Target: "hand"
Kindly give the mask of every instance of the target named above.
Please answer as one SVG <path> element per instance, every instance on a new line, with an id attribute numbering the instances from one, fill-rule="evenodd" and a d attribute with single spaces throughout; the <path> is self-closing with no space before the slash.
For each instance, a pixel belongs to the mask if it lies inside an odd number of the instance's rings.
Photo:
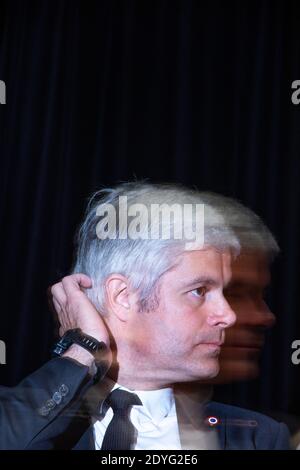
<path id="1" fill-rule="evenodd" d="M 76 328 L 80 328 L 82 332 L 93 337 L 99 341 L 104 341 L 109 347 L 109 335 L 104 322 L 98 312 L 81 288 L 88 288 L 92 286 L 92 281 L 87 275 L 81 274 L 75 274 L 64 277 L 59 283 L 52 286 L 51 291 L 53 304 L 59 320 L 60 326 L 59 332 L 61 336 L 68 330 Z"/>
<path id="2" fill-rule="evenodd" d="M 89 289 L 92 285 L 92 281 L 86 274 L 74 274 L 65 277 L 59 282 L 52 286 L 51 291 L 53 305 L 57 314 L 60 325 L 59 333 L 61 337 L 69 329 L 80 328 L 82 332 L 93 337 L 99 341 L 103 341 L 109 348 L 110 344 L 109 338 L 109 334 L 104 322 L 99 313 L 83 291 L 82 288 Z M 76 358 L 81 362 L 78 354 L 83 358 L 85 363 L 88 356 L 92 358 L 91 354 L 84 350 L 80 346 L 74 345 L 70 349 L 71 353 L 76 355 Z M 66 353 L 64 355 L 70 355 Z"/>

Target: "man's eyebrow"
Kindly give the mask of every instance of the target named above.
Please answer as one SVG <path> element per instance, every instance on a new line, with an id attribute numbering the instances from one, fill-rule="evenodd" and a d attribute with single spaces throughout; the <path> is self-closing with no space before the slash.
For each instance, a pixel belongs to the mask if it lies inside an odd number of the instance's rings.
<path id="1" fill-rule="evenodd" d="M 231 281 L 231 279 L 225 286 L 225 288 L 234 289 L 254 289 L 260 289 L 265 290 L 269 288 L 270 287 L 270 283 L 266 282 L 267 283 L 257 283 L 252 281 L 242 280 Z"/>
<path id="2" fill-rule="evenodd" d="M 200 276 L 193 279 L 187 283 L 182 286 L 185 288 L 187 288 L 198 285 L 199 284 L 203 284 L 211 286 L 218 286 L 219 284 L 219 283 L 216 279 L 205 276 Z"/>

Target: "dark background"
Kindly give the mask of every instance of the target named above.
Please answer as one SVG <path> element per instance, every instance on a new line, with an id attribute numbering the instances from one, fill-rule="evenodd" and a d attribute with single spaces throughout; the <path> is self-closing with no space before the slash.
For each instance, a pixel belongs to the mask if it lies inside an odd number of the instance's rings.
<path id="1" fill-rule="evenodd" d="M 0 338 L 7 344 L 7 365 L 0 365 L 1 384 L 13 385 L 48 359 L 53 337 L 53 322 L 47 306 L 46 288 L 67 273 L 71 267 L 74 232 L 82 216 L 87 197 L 100 187 L 135 178 L 147 178 L 151 181 L 174 181 L 215 191 L 238 198 L 261 215 L 277 238 L 282 251 L 274 266 L 270 303 L 277 316 L 277 325 L 270 334 L 265 351 L 261 379 L 251 383 L 235 385 L 218 392 L 238 404 L 263 410 L 275 410 L 300 415 L 300 367 L 291 364 L 291 341 L 300 338 L 299 287 L 299 243 L 300 107 L 291 103 L 291 82 L 300 78 L 300 2 L 256 1 L 113 1 L 10 1 L 0 5 L 0 79 L 7 83 L 7 105 L 0 105 L 0 211 L 1 307 Z"/>

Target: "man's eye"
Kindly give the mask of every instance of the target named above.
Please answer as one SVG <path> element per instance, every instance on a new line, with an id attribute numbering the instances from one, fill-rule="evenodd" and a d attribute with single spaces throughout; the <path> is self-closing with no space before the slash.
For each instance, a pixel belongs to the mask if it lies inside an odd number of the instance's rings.
<path id="1" fill-rule="evenodd" d="M 192 292 L 194 296 L 195 295 L 197 297 L 204 297 L 207 291 L 206 287 L 200 287 L 196 289 L 195 288 Z"/>

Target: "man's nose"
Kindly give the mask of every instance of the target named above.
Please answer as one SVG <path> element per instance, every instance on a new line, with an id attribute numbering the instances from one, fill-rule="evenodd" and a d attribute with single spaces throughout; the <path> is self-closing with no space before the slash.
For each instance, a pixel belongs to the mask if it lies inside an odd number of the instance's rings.
<path id="1" fill-rule="evenodd" d="M 237 318 L 235 313 L 230 306 L 224 296 L 217 304 L 208 317 L 207 322 L 212 326 L 219 326 L 223 328 L 226 328 L 230 327 L 235 323 Z"/>
<path id="2" fill-rule="evenodd" d="M 255 313 L 253 316 L 254 318 L 253 323 L 255 322 L 256 325 L 260 326 L 264 329 L 268 329 L 273 327 L 275 325 L 276 321 L 276 317 L 266 304 L 264 302 L 264 308 L 258 309 L 255 316 Z"/>
<path id="3" fill-rule="evenodd" d="M 276 321 L 276 317 L 264 301 L 259 301 L 259 302 L 248 304 L 245 303 L 244 309 L 240 306 L 236 309 L 237 319 L 237 323 L 254 327 L 258 327 L 262 329 L 267 329 L 271 328 L 275 325 Z"/>

